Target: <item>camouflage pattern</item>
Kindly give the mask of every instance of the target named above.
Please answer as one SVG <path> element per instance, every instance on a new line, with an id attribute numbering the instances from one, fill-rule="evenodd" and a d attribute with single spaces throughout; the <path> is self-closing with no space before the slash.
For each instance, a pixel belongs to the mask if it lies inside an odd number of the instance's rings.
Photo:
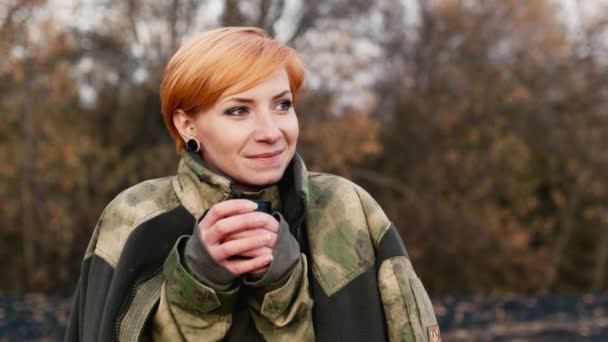
<path id="1" fill-rule="evenodd" d="M 257 329 L 269 341 L 289 340 L 303 341 L 314 340 L 312 313 L 313 303 L 306 274 L 309 266 L 326 295 L 331 296 L 375 264 L 376 249 L 391 224 L 380 207 L 367 192 L 355 184 L 341 177 L 317 173 L 309 173 L 298 155 L 294 159 L 297 171 L 295 185 L 306 206 L 305 215 L 310 257 L 303 256 L 283 286 L 270 289 L 263 296 L 250 298 L 249 309 Z M 138 286 L 133 301 L 125 314 L 120 333 L 121 340 L 139 340 L 144 323 L 143 319 L 158 301 L 159 305 L 151 322 L 153 340 L 197 340 L 203 335 L 212 340 L 222 340 L 231 325 L 233 304 L 238 292 L 238 287 L 228 292 L 218 292 L 197 281 L 184 267 L 176 246 L 165 262 L 163 272 Z M 194 154 L 184 153 L 176 176 L 143 182 L 121 193 L 107 207 L 99 220 L 86 255 L 97 254 L 115 268 L 128 236 L 139 224 L 182 205 L 195 219 L 215 203 L 231 198 L 233 193 L 229 179 L 206 169 Z M 384 261 L 379 269 L 378 280 L 391 340 L 408 341 L 429 341 L 427 334 L 438 334 L 438 328 L 427 329 L 437 324 L 428 295 L 414 272 L 409 260 L 405 256 Z M 266 195 L 276 205 L 279 200 L 276 189 Z M 176 245 L 186 240 L 184 236 Z"/>
<path id="2" fill-rule="evenodd" d="M 228 199 L 233 193 L 231 187 L 231 181 L 227 178 L 211 171 L 203 166 L 200 156 L 188 153 L 184 153 L 178 167 L 178 172 L 172 181 L 173 190 L 182 205 L 196 218 L 200 217 L 206 209 L 217 203 Z M 280 202 L 279 193 L 277 187 L 273 187 L 257 192 L 246 192 L 238 194 L 243 198 L 257 197 L 266 199 L 270 201 L 274 210 L 280 210 Z"/>
<path id="3" fill-rule="evenodd" d="M 360 200 L 363 211 L 365 214 L 367 222 L 367 227 L 371 238 L 375 248 L 377 248 L 384 235 L 390 227 L 391 223 L 386 215 L 380 206 L 372 197 L 368 192 L 359 186 L 353 183 L 351 183 L 354 187 Z"/>
<path id="4" fill-rule="evenodd" d="M 407 257 L 402 256 L 385 260 L 380 267 L 378 274 L 378 281 L 383 305 L 388 328 L 390 341 L 425 342 L 434 341 L 430 338 L 437 339 L 439 333 L 438 328 L 427 329 L 438 325 L 433 310 L 432 304 L 420 280 L 415 273 L 410 261 Z"/>
<path id="5" fill-rule="evenodd" d="M 270 202 L 271 204 L 272 212 L 281 211 L 280 193 L 277 185 L 273 186 L 269 187 L 257 192 L 244 192 L 240 193 L 238 198 L 249 199 L 262 199 Z"/>
<path id="6" fill-rule="evenodd" d="M 231 301 L 235 298 L 238 291 L 238 287 L 226 292 L 217 292 L 213 289 L 199 282 L 184 268 L 179 255 L 178 248 L 174 248 L 164 265 L 165 282 L 161 290 L 159 307 L 152 321 L 152 331 L 154 340 L 161 341 L 191 341 L 200 340 L 200 336 L 204 336 L 209 340 L 217 341 L 222 339 L 229 329 L 232 319 L 231 312 L 232 308 Z M 177 245 L 185 243 L 185 237 L 178 240 Z"/>
<path id="7" fill-rule="evenodd" d="M 375 251 L 391 224 L 381 207 L 366 191 L 357 185 L 341 177 L 326 174 L 310 173 L 308 179 L 307 231 L 310 247 L 313 273 L 326 294 L 330 296 L 375 264 Z M 391 341 L 440 341 L 439 329 L 430 299 L 420 280 L 417 276 L 408 257 L 405 255 L 383 261 L 378 272 L 378 282 L 386 317 L 389 336 Z"/>
<path id="8" fill-rule="evenodd" d="M 200 340 L 200 336 L 205 336 L 206 340 L 220 340 L 225 337 L 232 320 L 232 309 L 237 296 L 238 287 L 228 292 L 219 292 L 199 282 L 185 269 L 175 247 L 164 265 L 165 282 L 160 297 L 160 304 L 152 322 L 154 340 Z M 269 341 L 282 341 L 287 339 L 301 341 L 315 340 L 311 313 L 313 305 L 308 286 L 306 257 L 302 255 L 300 261 L 282 286 L 269 292 L 259 298 L 251 297 L 250 311 L 258 331 Z M 178 175 L 172 180 L 173 189 L 179 201 L 194 217 L 200 217 L 204 211 L 214 204 L 232 197 L 234 193 L 230 186 L 230 180 L 206 169 L 196 155 L 184 153 L 178 169 Z M 277 187 L 273 187 L 266 191 L 254 194 L 270 201 L 275 209 L 280 208 L 280 199 Z M 242 193 L 238 196 L 246 198 L 253 193 Z"/>
<path id="9" fill-rule="evenodd" d="M 99 256 L 115 268 L 126 241 L 134 229 L 142 223 L 177 207 L 180 203 L 172 188 L 172 177 L 166 177 L 146 181 L 136 185 L 122 192 L 106 207 L 99 220 L 85 256 L 88 257 L 93 253 Z"/>
<path id="10" fill-rule="evenodd" d="M 174 191 L 182 205 L 196 218 L 200 217 L 206 209 L 219 202 L 228 199 L 231 193 L 230 180 L 209 170 L 203 166 L 199 156 L 188 153 L 183 153 L 178 168 L 178 173 L 173 179 L 172 185 Z"/>
<path id="11" fill-rule="evenodd" d="M 307 232 L 312 258 L 312 268 L 313 272 L 326 294 L 330 296 L 339 290 L 374 264 L 375 260 L 374 248 L 378 243 L 380 237 L 388 230 L 390 223 L 376 202 L 364 190 L 345 179 L 337 176 L 315 173 L 311 173 L 308 184 Z"/>
<path id="12" fill-rule="evenodd" d="M 307 260 L 305 255 L 301 253 L 301 262 L 297 264 L 294 270 L 284 286 L 265 294 L 261 302 L 254 296 L 250 298 L 251 313 L 257 329 L 267 341 L 314 341 L 315 337 L 311 314 L 312 310 L 313 302 L 309 292 L 309 287 L 307 277 Z"/>
<path id="13" fill-rule="evenodd" d="M 129 309 L 125 314 L 120 327 L 118 338 L 119 341 L 140 341 L 142 336 L 144 326 L 148 315 L 141 315 L 143 313 L 151 312 L 159 299 L 162 285 L 164 281 L 163 274 L 159 272 L 154 277 L 138 286 Z"/>
<path id="14" fill-rule="evenodd" d="M 198 282 L 183 266 L 179 258 L 178 248 L 175 248 L 165 263 L 164 270 L 166 278 L 161 294 L 160 304 L 156 314 L 153 318 L 152 325 L 154 339 L 160 341 L 189 341 L 200 340 L 200 336 L 205 336 L 205 340 L 220 340 L 225 337 L 232 322 L 232 311 L 239 287 L 237 287 L 228 292 L 219 292 Z M 301 259 L 284 285 L 261 296 L 261 303 L 251 296 L 250 310 L 257 329 L 267 341 L 314 341 L 314 332 L 311 314 L 313 303 L 308 289 L 306 256 L 301 255 Z M 183 243 L 185 236 L 178 243 Z"/>

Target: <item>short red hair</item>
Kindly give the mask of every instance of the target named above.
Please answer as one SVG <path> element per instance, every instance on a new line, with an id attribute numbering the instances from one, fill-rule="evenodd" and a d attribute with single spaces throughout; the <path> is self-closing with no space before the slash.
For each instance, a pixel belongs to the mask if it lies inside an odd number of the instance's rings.
<path id="1" fill-rule="evenodd" d="M 287 72 L 294 103 L 296 93 L 302 84 L 304 71 L 301 61 L 294 50 L 268 36 L 264 30 L 253 27 L 225 27 L 201 33 L 185 42 L 171 58 L 166 66 L 160 90 L 161 108 L 165 123 L 175 141 L 178 153 L 183 149 L 184 143 L 173 122 L 173 114 L 180 109 L 189 115 L 211 107 L 227 89 L 243 81 L 243 89 L 235 89 L 236 93 L 249 89 L 279 68 L 284 67 Z"/>

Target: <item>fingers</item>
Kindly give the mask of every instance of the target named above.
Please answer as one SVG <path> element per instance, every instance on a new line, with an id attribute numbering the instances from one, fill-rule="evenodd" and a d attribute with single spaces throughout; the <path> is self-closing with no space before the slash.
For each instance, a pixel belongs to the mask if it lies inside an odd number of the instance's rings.
<path id="1" fill-rule="evenodd" d="M 266 268 L 272 261 L 272 255 L 265 255 L 254 258 L 245 260 L 225 260 L 224 262 L 220 263 L 231 272 L 236 275 L 240 275 Z"/>
<path id="2" fill-rule="evenodd" d="M 211 207 L 201 222 L 201 223 L 205 222 L 204 225 L 209 227 L 216 223 L 216 221 L 226 217 L 250 212 L 254 211 L 257 207 L 256 203 L 252 201 L 244 199 L 235 199 L 231 200 L 227 200 L 216 204 Z"/>
<path id="3" fill-rule="evenodd" d="M 266 267 L 263 267 L 259 269 L 254 270 L 248 273 L 256 274 L 259 274 L 267 272 L 269 268 L 269 266 L 264 266 Z"/>
<path id="4" fill-rule="evenodd" d="M 271 233 L 266 233 L 264 234 L 256 235 L 251 237 L 228 241 L 224 243 L 216 245 L 208 246 L 209 253 L 216 261 L 220 262 L 233 256 L 240 255 L 245 252 L 262 247 L 269 243 L 272 239 Z"/>
<path id="5" fill-rule="evenodd" d="M 241 214 L 228 217 L 218 220 L 210 228 L 202 228 L 201 235 L 205 237 L 205 242 L 212 244 L 217 243 L 225 239 L 226 236 L 230 234 L 248 229 L 261 228 L 265 228 L 271 231 L 276 228 L 278 231 L 278 221 L 276 225 L 270 221 L 276 221 L 273 217 L 267 214 L 258 212 L 248 212 L 250 213 Z"/>
<path id="6" fill-rule="evenodd" d="M 265 246 L 272 248 L 275 246 L 278 237 L 278 233 L 272 232 L 266 229 L 262 228 L 258 228 L 254 229 L 249 229 L 229 234 L 229 235 L 223 238 L 222 243 L 229 241 L 240 239 L 247 238 L 254 236 L 266 234 L 271 234 L 272 238 L 270 242 Z"/>
<path id="7" fill-rule="evenodd" d="M 201 242 L 214 260 L 221 264 L 234 274 L 242 274 L 254 271 L 258 273 L 266 271 L 272 259 L 272 252 L 278 238 L 279 222 L 269 214 L 254 211 L 257 204 L 248 200 L 228 200 L 217 204 L 210 208 L 197 227 Z M 242 258 L 231 258 L 238 256 Z"/>
<path id="8" fill-rule="evenodd" d="M 264 246 L 258 248 L 246 251 L 239 254 L 239 256 L 250 258 L 266 255 L 272 255 L 273 249 L 272 247 Z"/>

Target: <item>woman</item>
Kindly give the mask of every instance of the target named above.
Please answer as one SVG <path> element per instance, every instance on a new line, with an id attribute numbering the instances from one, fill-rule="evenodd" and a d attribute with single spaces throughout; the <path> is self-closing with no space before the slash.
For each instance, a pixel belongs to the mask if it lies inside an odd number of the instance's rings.
<path id="1" fill-rule="evenodd" d="M 362 188 L 338 176 L 308 172 L 295 150 L 299 131 L 294 105 L 303 77 L 303 66 L 293 50 L 273 40 L 258 28 L 224 28 L 202 33 L 184 44 L 168 62 L 161 88 L 163 118 L 182 156 L 176 176 L 146 181 L 119 194 L 102 213 L 84 258 L 82 271 L 72 308 L 66 340 L 107 341 L 165 340 L 238 341 L 266 340 L 375 341 L 384 340 L 439 341 L 439 330 L 428 295 L 415 274 L 399 235 L 376 202 Z M 258 208 L 269 203 L 269 211 Z"/>

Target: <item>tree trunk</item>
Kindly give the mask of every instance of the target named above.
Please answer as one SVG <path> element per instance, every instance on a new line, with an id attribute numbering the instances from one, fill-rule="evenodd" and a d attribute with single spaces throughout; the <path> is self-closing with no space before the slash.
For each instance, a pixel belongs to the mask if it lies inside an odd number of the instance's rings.
<path id="1" fill-rule="evenodd" d="M 22 211 L 22 239 L 23 243 L 24 279 L 25 287 L 28 288 L 32 285 L 32 275 L 34 271 L 35 260 L 35 246 L 33 192 L 33 187 L 35 152 L 35 129 L 30 106 L 31 92 L 30 75 L 27 64 L 24 64 L 25 72 L 22 97 L 23 119 L 23 153 L 22 157 L 23 163 L 23 168 L 21 189 Z"/>
<path id="2" fill-rule="evenodd" d="M 177 27 L 179 7 L 180 5 L 179 0 L 172 0 L 171 5 L 169 16 L 170 44 L 170 49 L 171 53 L 176 52 L 178 41 L 177 43 L 178 36 Z"/>
<path id="3" fill-rule="evenodd" d="M 592 287 L 591 289 L 593 293 L 600 293 L 604 287 L 605 271 L 608 260 L 608 217 L 602 218 L 601 223 L 602 227 L 601 228 L 600 240 L 598 244 L 597 250 L 597 254 L 595 267 L 593 275 Z"/>
<path id="4" fill-rule="evenodd" d="M 567 203 L 567 207 L 563 209 L 563 212 L 559 220 L 562 224 L 562 229 L 558 234 L 546 264 L 547 264 L 547 272 L 545 284 L 541 290 L 541 294 L 545 294 L 549 292 L 553 286 L 557 278 L 562 256 L 571 238 L 575 228 L 574 216 L 579 202 L 579 197 L 576 190 L 579 186 L 574 186 L 571 191 L 569 191 L 573 198 Z M 575 184 L 578 185 L 579 181 L 577 180 Z"/>

